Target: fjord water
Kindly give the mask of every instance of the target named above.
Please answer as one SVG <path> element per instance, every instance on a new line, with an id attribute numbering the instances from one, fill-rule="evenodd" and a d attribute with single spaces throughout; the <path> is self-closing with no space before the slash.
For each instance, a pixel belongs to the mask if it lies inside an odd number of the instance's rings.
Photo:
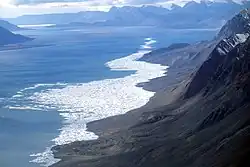
<path id="1" fill-rule="evenodd" d="M 71 28 L 67 29 L 53 28 L 41 28 L 34 30 L 23 31 L 20 33 L 36 38 L 35 40 L 25 45 L 49 45 L 42 47 L 35 47 L 27 49 L 4 51 L 0 51 L 0 147 L 0 166 L 7 167 L 35 167 L 40 165 L 35 163 L 29 163 L 35 158 L 29 156 L 43 151 L 55 143 L 50 140 L 58 137 L 62 126 L 63 118 L 59 115 L 58 108 L 49 103 L 45 106 L 31 98 L 42 95 L 51 95 L 57 92 L 59 97 L 66 96 L 72 97 L 77 96 L 77 92 L 67 91 L 72 89 L 77 90 L 83 90 L 74 88 L 80 84 L 107 79 L 123 78 L 135 73 L 135 71 L 117 70 L 111 70 L 104 64 L 113 60 L 130 55 L 139 51 L 145 42 L 145 38 L 152 38 L 158 42 L 152 44 L 153 49 L 165 47 L 172 43 L 181 42 L 193 43 L 202 40 L 211 39 L 215 34 L 217 30 L 168 30 L 152 27 L 105 27 L 101 28 Z M 105 89 L 105 85 L 98 84 L 99 89 Z M 44 101 L 50 100 L 43 96 Z M 46 110 L 49 104 L 50 110 Z M 58 100 L 57 95 L 54 99 Z M 30 99 L 33 105 L 30 105 Z M 87 95 L 91 96 L 91 92 Z M 126 98 L 124 102 L 126 105 Z M 64 103 L 57 103 L 63 105 Z"/>

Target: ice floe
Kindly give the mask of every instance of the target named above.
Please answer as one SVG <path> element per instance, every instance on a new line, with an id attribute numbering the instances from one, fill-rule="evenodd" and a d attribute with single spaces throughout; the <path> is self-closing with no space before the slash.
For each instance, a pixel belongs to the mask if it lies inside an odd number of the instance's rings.
<path id="1" fill-rule="evenodd" d="M 108 79 L 86 83 L 70 84 L 71 83 L 42 84 L 38 84 L 32 87 L 19 91 L 18 95 L 13 96 L 12 100 L 25 101 L 25 106 L 6 106 L 12 108 L 18 107 L 20 109 L 32 108 L 49 111 L 50 110 L 57 110 L 64 119 L 63 126 L 60 130 L 59 136 L 52 140 L 56 146 L 82 140 L 94 140 L 99 137 L 93 133 L 88 131 L 86 124 L 93 121 L 117 115 L 124 114 L 129 111 L 145 105 L 154 94 L 154 92 L 147 91 L 141 88 L 136 86 L 139 83 L 148 81 L 154 78 L 161 77 L 165 75 L 168 67 L 157 64 L 153 64 L 137 60 L 145 54 L 149 53 L 152 46 L 156 41 L 150 38 L 147 38 L 139 51 L 126 57 L 114 60 L 106 63 L 106 66 L 115 71 L 135 71 L 135 73 L 124 78 Z M 32 162 L 40 163 L 45 166 L 48 166 L 58 161 L 53 158 L 51 151 L 47 148 L 44 153 L 34 154 L 31 156 L 36 157 Z M 33 93 L 29 93 L 31 89 Z"/>

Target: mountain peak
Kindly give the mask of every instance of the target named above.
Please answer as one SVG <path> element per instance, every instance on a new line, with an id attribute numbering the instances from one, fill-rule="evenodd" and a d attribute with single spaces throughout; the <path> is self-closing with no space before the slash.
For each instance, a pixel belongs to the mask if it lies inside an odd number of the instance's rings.
<path id="1" fill-rule="evenodd" d="M 109 12 L 112 12 L 110 13 L 114 12 L 115 13 L 120 11 L 127 12 L 139 10 L 139 8 L 138 7 L 130 6 L 124 6 L 120 7 L 112 6 L 114 7 L 110 8 Z"/>
<path id="2" fill-rule="evenodd" d="M 181 9 L 182 7 L 176 4 L 172 4 L 170 9 L 172 10 Z"/>
<path id="3" fill-rule="evenodd" d="M 249 42 L 250 32 L 250 16 L 248 8 L 247 10 L 243 10 L 237 15 L 227 22 L 225 26 L 223 26 L 217 38 L 218 43 L 214 49 L 209 56 L 209 57 L 200 68 L 195 75 L 195 76 L 190 84 L 185 96 L 187 98 L 194 96 L 203 90 L 204 95 L 211 91 L 217 90 L 219 86 L 222 86 L 231 81 L 235 76 L 230 74 L 236 74 L 231 67 L 233 67 L 231 63 L 235 61 L 240 59 L 243 55 L 237 57 L 238 51 L 240 46 L 246 44 L 244 43 Z M 215 85 L 219 83 L 221 85 Z M 234 53 L 237 52 L 237 54 Z"/>
<path id="4" fill-rule="evenodd" d="M 218 35 L 219 38 L 223 38 L 231 36 L 236 34 L 240 34 L 246 32 L 250 32 L 250 10 L 248 9 L 244 9 L 237 15 L 227 22 L 222 28 Z"/>
<path id="5" fill-rule="evenodd" d="M 197 5 L 201 4 L 195 1 L 191 1 L 187 2 L 184 6 L 184 7 L 188 7 L 196 5 Z"/>
<path id="6" fill-rule="evenodd" d="M 247 20 L 249 20 L 250 16 L 250 8 L 246 9 L 245 9 L 240 12 L 240 15 Z"/>

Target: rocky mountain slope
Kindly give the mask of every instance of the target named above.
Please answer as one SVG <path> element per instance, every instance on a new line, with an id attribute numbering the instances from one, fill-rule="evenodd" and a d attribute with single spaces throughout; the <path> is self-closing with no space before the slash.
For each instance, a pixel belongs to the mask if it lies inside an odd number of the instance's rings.
<path id="1" fill-rule="evenodd" d="M 196 71 L 191 70 L 182 81 L 167 89 L 170 89 L 168 96 L 177 93 L 177 98 L 169 102 L 167 98 L 163 99 L 166 103 L 155 107 L 145 107 L 114 119 L 108 118 L 112 128 L 102 133 L 98 133 L 102 136 L 97 140 L 84 142 L 76 142 L 68 145 L 58 146 L 53 149 L 56 157 L 63 160 L 53 166 L 56 167 L 136 167 L 150 167 L 154 166 L 165 167 L 250 167 L 250 161 L 250 60 L 250 39 L 249 35 L 250 19 L 250 10 L 244 10 L 227 23 L 221 30 L 219 34 L 214 41 L 196 44 L 202 48 L 182 45 L 181 47 L 171 47 L 151 55 L 162 60 L 167 60 L 165 53 L 176 53 L 186 48 L 191 48 L 194 50 L 188 54 L 180 54 L 180 58 L 169 66 L 174 69 L 180 65 L 186 65 L 182 60 L 187 61 L 187 67 L 191 65 L 190 61 L 200 59 L 200 61 L 205 60 L 203 63 L 198 61 L 193 67 Z M 119 128 L 119 123 L 114 124 L 115 120 L 129 122 L 130 126 Z M 105 121 L 100 121 L 89 126 L 93 129 L 95 125 L 102 126 L 106 126 Z M 171 76 L 165 76 L 170 80 L 176 80 Z M 116 124 L 116 130 L 113 129 Z M 149 57 L 144 58 L 150 60 Z M 160 82 L 168 80 L 164 79 Z"/>
<path id="2" fill-rule="evenodd" d="M 15 34 L 11 32 L 4 28 L 0 27 L 0 46 L 4 45 L 13 44 L 25 42 L 31 40 L 33 39 L 17 34 Z"/>

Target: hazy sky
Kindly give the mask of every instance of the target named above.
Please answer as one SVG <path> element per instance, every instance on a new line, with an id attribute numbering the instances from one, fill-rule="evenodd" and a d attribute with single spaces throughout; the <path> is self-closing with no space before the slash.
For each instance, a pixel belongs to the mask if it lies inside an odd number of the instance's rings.
<path id="1" fill-rule="evenodd" d="M 0 17 L 14 17 L 25 14 L 29 14 L 52 13 L 75 12 L 87 10 L 96 10 L 107 11 L 111 6 L 115 6 L 134 5 L 134 6 L 141 5 L 148 5 L 146 4 L 155 5 L 160 5 L 165 7 L 169 7 L 173 3 L 177 4 L 182 5 L 191 0 L 0 0 Z M 217 1 L 226 1 L 224 0 L 214 0 Z M 200 0 L 195 0 L 198 1 Z"/>

